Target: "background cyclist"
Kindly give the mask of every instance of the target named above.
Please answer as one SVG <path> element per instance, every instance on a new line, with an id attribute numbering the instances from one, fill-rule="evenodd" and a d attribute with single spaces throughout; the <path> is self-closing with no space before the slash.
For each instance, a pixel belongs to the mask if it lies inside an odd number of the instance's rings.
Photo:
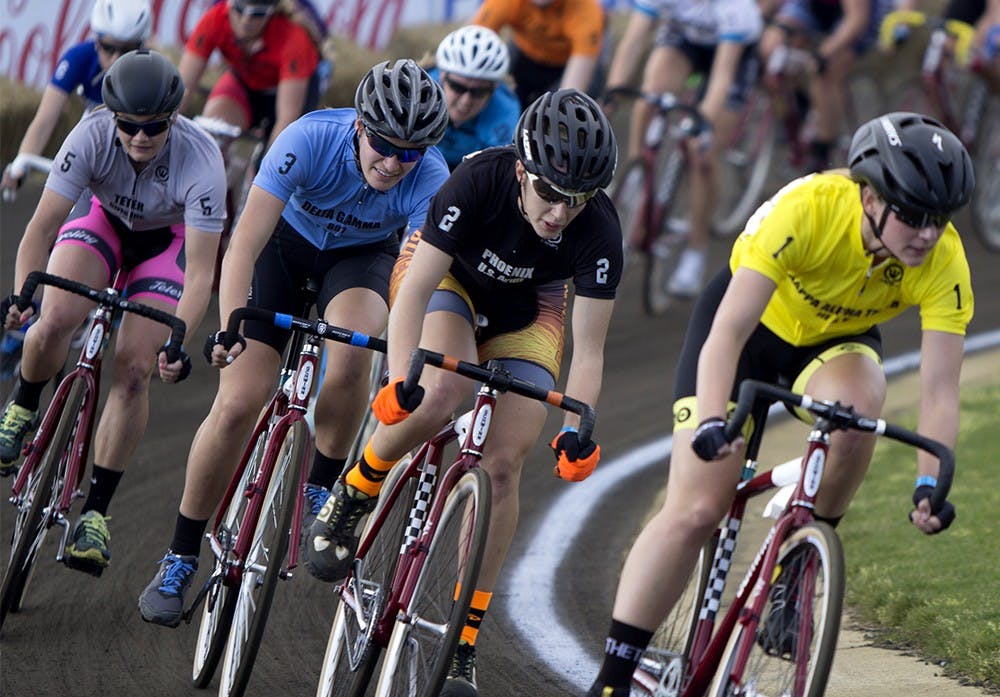
<path id="1" fill-rule="evenodd" d="M 233 310 L 246 304 L 300 316 L 304 305 L 302 289 L 309 277 L 321 281 L 316 311 L 330 323 L 377 336 L 384 330 L 388 311 L 389 276 L 400 245 L 400 232 L 416 229 L 426 216 L 430 199 L 447 177 L 447 166 L 433 145 L 443 134 L 448 119 L 441 87 L 412 60 L 378 63 L 363 77 L 355 93 L 355 108 L 321 110 L 305 115 L 282 132 L 264 158 L 223 263 L 219 299 L 222 326 Z M 139 598 L 139 610 L 146 621 L 177 627 L 183 610 L 184 594 L 193 579 L 207 521 L 221 501 L 258 414 L 271 395 L 288 333 L 258 322 L 247 322 L 241 341 L 227 351 L 218 334 L 210 336 L 205 355 L 222 370 L 215 402 L 196 435 L 188 457 L 185 483 L 172 542 L 156 574 Z M 306 489 L 308 503 L 306 529 L 340 474 L 368 404 L 371 352 L 327 341 L 326 370 L 315 406 L 316 450 Z"/>
<path id="2" fill-rule="evenodd" d="M 788 384 L 794 391 L 855 406 L 862 414 L 879 415 L 886 393 L 879 325 L 914 305 L 920 308 L 922 328 L 919 432 L 953 448 L 957 437 L 963 337 L 974 307 L 968 266 L 959 235 L 948 219 L 970 199 L 975 184 L 971 160 L 956 136 L 931 118 L 897 111 L 867 122 L 854 134 L 849 153 L 850 170 L 837 170 L 794 180 L 759 208 L 734 246 L 729 265 L 711 281 L 696 305 L 679 362 L 675 388 L 673 448 L 665 504 L 640 533 L 624 563 L 601 670 L 589 697 L 627 697 L 630 676 L 651 635 L 681 594 L 698 552 L 729 507 L 742 463 L 743 439 L 729 444 L 722 435 L 725 416 L 735 402 L 739 382 L 748 378 Z M 874 435 L 850 431 L 835 433 L 816 506 L 816 517 L 836 526 L 865 476 L 874 447 Z M 948 527 L 956 515 L 951 503 L 932 516 L 928 497 L 936 481 L 937 461 L 919 450 L 911 521 L 924 533 L 933 534 Z"/>
<path id="3" fill-rule="evenodd" d="M 705 269 L 714 196 L 718 186 L 718 167 L 721 151 L 727 144 L 759 71 L 756 42 L 762 32 L 762 20 L 756 0 L 713 0 L 708 3 L 693 4 L 682 0 L 635 0 L 625 33 L 616 50 L 608 76 L 608 89 L 628 84 L 639 60 L 649 33 L 658 26 L 653 49 L 646 61 L 641 90 L 648 93 L 681 92 L 688 77 L 695 71 L 704 75 L 697 106 L 712 128 L 710 144 L 706 148 L 704 139 L 695 139 L 690 145 L 690 233 L 687 245 L 668 284 L 669 293 L 683 297 L 694 297 L 701 288 Z M 648 102 L 640 98 L 634 104 L 629 135 L 628 156 L 630 160 L 640 155 L 645 134 L 655 108 Z"/>
<path id="4" fill-rule="evenodd" d="M 605 15 L 599 0 L 484 0 L 470 24 L 485 26 L 496 32 L 507 26 L 511 29 L 511 71 L 520 105 L 524 108 L 546 91 L 562 88 L 574 88 L 594 94 L 598 93 L 603 80 L 598 67 L 605 35 Z"/>
<path id="5" fill-rule="evenodd" d="M 70 133 L 60 149 L 39 202 L 18 249 L 13 286 L 18 290 L 30 271 L 43 270 L 96 287 L 106 287 L 119 267 L 129 271 L 125 293 L 133 299 L 178 315 L 193 333 L 203 316 L 210 297 L 214 261 L 225 214 L 225 175 L 220 152 L 212 139 L 189 120 L 176 114 L 183 88 L 178 70 L 162 55 L 145 49 L 124 54 L 108 71 L 101 88 L 105 106 L 90 113 Z M 187 355 L 167 365 L 162 345 L 169 336 L 160 324 L 130 313 L 122 319 L 116 344 L 113 379 L 96 432 L 94 466 L 90 490 L 67 550 L 67 564 L 98 575 L 110 561 L 109 534 L 105 519 L 111 498 L 147 423 L 149 378 L 158 359 L 160 377 L 168 383 L 184 379 L 191 368 Z M 18 459 L 25 437 L 35 424 L 42 389 L 65 361 L 71 335 L 92 306 L 89 300 L 49 287 L 44 294 L 38 321 L 26 335 L 19 379 L 0 423 L 0 462 L 13 463 Z M 33 314 L 32 308 L 20 314 L 7 298 L 2 311 L 8 328 L 19 326 Z M 73 206 L 87 188 L 94 194 L 83 206 Z M 5 475 L 17 468 L 3 467 Z"/>
<path id="6" fill-rule="evenodd" d="M 371 510 L 386 474 L 403 455 L 442 428 L 460 402 L 471 394 L 468 381 L 447 371 L 425 370 L 417 395 L 399 393 L 412 350 L 418 345 L 475 363 L 500 358 L 514 375 L 551 388 L 557 383 L 562 358 L 569 277 L 575 289 L 572 323 L 573 353 L 566 385 L 567 393 L 594 405 L 600 394 L 605 339 L 622 265 L 621 233 L 614 207 L 601 189 L 609 183 L 615 169 L 617 150 L 612 129 L 597 103 L 578 90 L 568 89 L 545 94 L 525 110 L 517 125 L 513 146 L 484 150 L 464 160 L 433 199 L 425 225 L 408 240 L 393 272 L 389 326 L 389 384 L 378 393 L 372 407 L 380 422 L 361 458 L 338 483 L 314 523 L 305 549 L 307 569 L 322 580 L 335 581 L 347 574 L 357 543 L 355 528 L 363 514 Z M 506 393 L 500 396 L 492 421 L 491 440 L 482 462 L 492 481 L 492 511 L 484 559 L 469 616 L 442 695 L 476 695 L 474 643 L 517 524 L 520 466 L 541 433 L 546 417 L 544 404 Z M 599 451 L 593 443 L 581 449 L 576 433 L 577 416 L 568 414 L 562 431 L 552 440 L 560 476 L 575 482 L 589 476 L 598 462 Z"/>
<path id="7" fill-rule="evenodd" d="M 465 155 L 485 148 L 510 143 L 521 110 L 517 98 L 504 81 L 508 73 L 510 60 L 507 47 L 499 36 L 489 28 L 469 24 L 452 32 L 443 39 L 437 48 L 434 68 L 428 72 L 443 85 L 450 123 L 442 139 L 437 145 L 450 169 L 454 169 Z"/>

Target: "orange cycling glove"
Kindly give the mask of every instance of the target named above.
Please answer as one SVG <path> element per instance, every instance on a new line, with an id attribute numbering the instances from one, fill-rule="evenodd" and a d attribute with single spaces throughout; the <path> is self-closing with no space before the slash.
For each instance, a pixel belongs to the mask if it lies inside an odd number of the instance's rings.
<path id="1" fill-rule="evenodd" d="M 380 422 L 387 425 L 395 424 L 402 421 L 420 405 L 424 395 L 424 388 L 417 385 L 412 392 L 404 393 L 403 388 L 404 378 L 397 378 L 379 390 L 372 404 L 373 413 Z"/>
<path id="2" fill-rule="evenodd" d="M 591 440 L 585 447 L 581 447 L 576 429 L 571 427 L 565 427 L 553 440 L 550 446 L 553 450 L 557 459 L 557 464 L 554 469 L 556 476 L 568 481 L 581 481 L 587 478 L 594 470 L 600 459 L 600 447 Z"/>

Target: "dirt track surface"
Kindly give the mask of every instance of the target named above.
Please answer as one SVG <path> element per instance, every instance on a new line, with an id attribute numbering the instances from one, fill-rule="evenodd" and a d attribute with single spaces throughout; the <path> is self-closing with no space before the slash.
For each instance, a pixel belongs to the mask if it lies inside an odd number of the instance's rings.
<path id="1" fill-rule="evenodd" d="M 183 468 L 192 435 L 211 404 L 216 382 L 210 370 L 198 361 L 194 378 L 178 386 L 153 385 L 151 417 L 145 438 L 111 506 L 113 564 L 99 580 L 42 560 L 23 612 L 9 617 L 0 636 L 0 693 L 6 697 L 170 697 L 200 694 L 191 687 L 189 676 L 196 626 L 171 630 L 142 623 L 136 609 L 136 597 L 149 580 L 170 539 L 183 480 Z M 622 289 L 608 342 L 606 372 L 596 434 L 607 459 L 668 432 L 670 425 L 669 401 L 677 355 L 690 307 L 682 305 L 653 320 L 642 316 L 633 273 Z M 574 542 L 573 553 L 558 571 L 558 584 L 575 589 L 561 596 L 560 614 L 596 660 L 603 642 L 622 558 L 662 482 L 662 468 L 656 467 L 651 477 L 623 482 L 614 499 L 595 501 L 585 537 Z M 313 580 L 304 571 L 279 588 L 248 695 L 313 695 L 335 602 L 329 587 Z M 567 697 L 580 694 L 562 675 L 526 651 L 517 630 L 520 618 L 509 614 L 504 587 L 500 586 L 480 637 L 480 681 L 482 697 Z M 888 651 L 857 648 L 865 640 L 845 633 L 829 695 L 871 696 L 976 694 L 938 676 L 935 668 Z M 523 472 L 520 528 L 508 566 L 522 553 L 554 496 L 567 484 L 551 478 L 551 454 L 542 442 L 530 455 Z M 966 241 L 978 300 L 971 333 L 1000 328 L 1000 264 L 973 240 Z M 17 242 L 38 192 L 25 188 L 17 202 L 0 207 L 3 240 L 0 249 L 0 288 L 9 289 Z M 913 311 L 885 329 L 886 354 L 896 355 L 918 348 L 917 316 Z M 197 346 L 216 322 L 213 307 L 205 324 L 189 345 Z M 892 393 L 905 401 L 917 398 L 912 386 L 893 386 Z M 4 502 L 0 524 L 9 531 L 12 507 Z M 727 245 L 717 244 L 712 261 L 721 265 Z M 202 576 L 211 563 L 202 555 Z M 546 433 L 559 427 L 552 416 Z M 9 548 L 0 550 L 4 564 Z"/>

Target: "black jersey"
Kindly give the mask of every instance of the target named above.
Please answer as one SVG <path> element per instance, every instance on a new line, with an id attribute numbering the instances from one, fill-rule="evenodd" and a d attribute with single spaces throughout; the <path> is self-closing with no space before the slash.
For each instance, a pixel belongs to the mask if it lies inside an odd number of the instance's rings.
<path id="1" fill-rule="evenodd" d="M 485 150 L 470 157 L 458 166 L 432 200 L 421 238 L 455 258 L 449 270 L 479 307 L 533 300 L 536 287 L 551 282 L 573 280 L 575 293 L 579 296 L 613 300 L 621 278 L 623 261 L 620 223 L 613 205 L 605 193 L 600 191 L 554 240 L 543 240 L 522 216 L 515 170 L 516 154 L 511 146 Z"/>

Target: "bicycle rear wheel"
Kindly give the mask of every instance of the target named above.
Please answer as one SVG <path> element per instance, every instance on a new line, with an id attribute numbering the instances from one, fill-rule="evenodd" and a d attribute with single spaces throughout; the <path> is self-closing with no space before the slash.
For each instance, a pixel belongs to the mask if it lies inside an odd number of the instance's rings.
<path id="1" fill-rule="evenodd" d="M 12 532 L 11 553 L 0 584 L 0 628 L 8 613 L 19 611 L 34 571 L 34 566 L 65 483 L 70 448 L 82 418 L 82 408 L 85 396 L 85 383 L 77 379 L 71 387 L 66 401 L 46 446 L 22 491 Z"/>
<path id="2" fill-rule="evenodd" d="M 310 441 L 307 424 L 301 419 L 294 422 L 285 434 L 281 446 L 277 452 L 277 461 L 268 485 L 260 514 L 245 563 L 241 584 L 238 590 L 232 625 L 226 645 L 220 688 L 220 697 L 240 697 L 247 687 L 262 639 L 275 590 L 290 542 L 289 533 L 297 498 L 300 494 L 301 469 Z"/>
<path id="3" fill-rule="evenodd" d="M 237 589 L 225 585 L 223 580 L 224 568 L 222 561 L 216 557 L 209 583 L 212 584 L 205 599 L 200 622 L 192 670 L 192 678 L 195 688 L 205 688 L 210 683 L 225 648 L 235 610 L 238 595 Z M 231 550 L 240 532 L 250 499 L 244 493 L 259 471 L 266 443 L 267 431 L 259 435 L 228 506 L 220 527 L 217 533 L 223 546 Z"/>
<path id="4" fill-rule="evenodd" d="M 449 493 L 426 556 L 423 562 L 408 606 L 394 625 L 376 692 L 377 697 L 435 697 L 441 689 L 468 613 L 485 547 L 491 505 L 489 476 L 483 470 L 476 468 L 465 473 Z"/>
<path id="5" fill-rule="evenodd" d="M 633 676 L 632 693 L 638 697 L 656 697 L 679 694 L 687 669 L 701 607 L 712 566 L 712 559 L 718 537 L 717 533 L 700 551 L 696 565 L 681 596 L 674 605 L 667 617 L 656 630 Z"/>
<path id="6" fill-rule="evenodd" d="M 986 248 L 993 252 L 1000 252 L 1000 130 L 995 125 L 1000 122 L 1000 97 L 989 98 L 979 122 L 979 131 L 975 146 L 975 159 L 976 187 L 972 198 L 971 210 L 974 230 Z"/>
<path id="7" fill-rule="evenodd" d="M 840 540 L 829 524 L 814 522 L 795 531 L 782 543 L 775 582 L 767 585 L 768 598 L 764 605 L 759 626 L 751 635 L 746 624 L 738 624 L 725 652 L 710 695 L 721 697 L 752 694 L 785 695 L 792 697 L 820 697 L 824 694 L 835 651 L 841 616 L 845 581 L 844 557 Z M 737 658 L 742 650 L 747 652 L 746 663 L 741 665 Z"/>
<path id="8" fill-rule="evenodd" d="M 374 533 L 375 537 L 360 563 L 360 576 L 350 573 L 341 594 L 350 593 L 361 612 L 360 616 L 355 607 L 342 600 L 338 605 L 328 642 L 316 697 L 360 697 L 365 694 L 380 653 L 380 648 L 375 642 L 374 633 L 385 609 L 409 520 L 409 514 L 416 495 L 418 476 L 412 476 L 400 481 L 403 472 L 408 466 L 409 460 L 403 460 L 391 470 L 382 489 L 383 493 L 360 538 L 363 542 L 371 533 L 376 520 L 389 505 L 390 493 L 398 486 L 399 492 L 386 512 L 384 522 Z"/>

